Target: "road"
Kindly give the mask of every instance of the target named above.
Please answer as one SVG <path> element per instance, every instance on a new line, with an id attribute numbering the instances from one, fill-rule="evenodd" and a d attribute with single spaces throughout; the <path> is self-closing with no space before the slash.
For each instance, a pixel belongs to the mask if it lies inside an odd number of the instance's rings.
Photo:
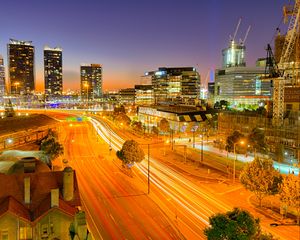
<path id="1" fill-rule="evenodd" d="M 95 239 L 184 239 L 173 226 L 157 204 L 150 198 L 146 195 L 146 186 L 143 182 L 136 178 L 130 177 L 123 173 L 114 159 L 114 154 L 110 154 L 107 145 L 102 142 L 98 139 L 98 142 L 88 123 L 74 123 L 71 125 L 65 124 L 64 128 L 65 134 L 65 146 L 66 152 L 64 157 L 69 160 L 68 164 L 76 170 L 83 206 L 86 211 L 89 225 Z"/>
<path id="2" fill-rule="evenodd" d="M 179 172 L 174 170 L 150 157 L 151 167 L 151 192 L 150 196 L 162 209 L 170 218 L 174 220 L 177 226 L 187 239 L 204 239 L 203 229 L 208 226 L 208 218 L 215 213 L 229 211 L 235 206 L 248 206 L 249 210 L 249 204 L 246 199 L 242 199 L 246 203 L 241 203 L 240 196 L 241 189 L 240 186 L 234 191 L 228 193 L 232 200 L 224 201 L 220 195 L 215 195 L 196 184 L 188 179 Z M 99 119 L 93 122 L 94 126 L 97 130 L 99 135 L 116 150 L 122 146 L 124 140 L 117 135 L 110 127 L 107 123 Z M 295 226 L 282 226 L 276 229 L 269 227 L 270 221 L 264 217 L 263 229 L 283 239 L 293 239 L 298 240 L 299 227 Z M 146 183 L 147 167 L 147 161 L 135 165 L 135 172 L 136 176 Z M 153 145 L 151 147 L 155 148 L 157 146 Z"/>
<path id="3" fill-rule="evenodd" d="M 223 212 L 231 209 L 230 207 L 220 201 L 207 191 L 201 189 L 192 182 L 187 179 L 179 173 L 163 164 L 150 157 L 151 167 L 151 192 L 150 196 L 171 219 L 173 219 L 177 226 L 187 239 L 205 239 L 203 232 L 204 228 L 208 226 L 208 220 L 210 216 L 217 212 Z M 112 144 L 112 147 L 116 150 L 122 147 L 124 140 L 111 130 L 109 126 L 105 122 L 93 121 L 94 125 L 98 130 L 99 135 L 107 142 Z M 147 162 L 143 161 L 142 163 L 136 165 L 134 168 L 135 177 L 146 184 L 147 176 Z"/>

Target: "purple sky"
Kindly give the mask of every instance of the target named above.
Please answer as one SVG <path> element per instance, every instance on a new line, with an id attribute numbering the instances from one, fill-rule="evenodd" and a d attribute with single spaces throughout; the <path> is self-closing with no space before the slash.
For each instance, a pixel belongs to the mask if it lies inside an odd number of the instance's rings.
<path id="1" fill-rule="evenodd" d="M 86 0 L 82 1 L 72 0 L 1 0 L 0 14 L 2 21 L 0 29 L 0 52 L 6 60 L 7 51 L 6 45 L 11 37 L 22 40 L 32 40 L 36 50 L 36 78 L 38 88 L 43 90 L 43 49 L 44 45 L 63 47 L 64 89 L 70 88 L 78 90 L 80 78 L 79 71 L 81 63 L 103 63 L 104 81 L 104 89 L 117 89 L 132 86 L 140 82 L 140 77 L 144 72 L 156 69 L 161 66 L 195 66 L 201 74 L 202 79 L 206 78 L 208 71 L 221 66 L 221 50 L 228 46 L 229 34 L 233 35 L 238 19 L 242 16 L 242 22 L 236 39 L 243 38 L 248 26 L 253 25 L 246 43 L 247 50 L 246 57 L 248 66 L 254 65 L 257 58 L 267 56 L 264 48 L 271 40 L 282 17 L 282 7 L 289 0 L 172 0 Z"/>

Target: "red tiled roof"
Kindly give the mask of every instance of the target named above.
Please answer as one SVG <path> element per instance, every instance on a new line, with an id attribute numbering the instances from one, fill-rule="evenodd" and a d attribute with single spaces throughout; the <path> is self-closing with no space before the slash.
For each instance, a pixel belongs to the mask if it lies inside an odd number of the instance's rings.
<path id="1" fill-rule="evenodd" d="M 6 186 L 0 188 L 0 216 L 10 209 L 12 212 L 16 213 L 20 212 L 24 218 L 33 221 L 43 215 L 47 213 L 51 208 L 51 194 L 50 196 L 51 189 L 60 189 L 59 204 L 59 209 L 69 214 L 74 215 L 76 211 L 76 207 L 81 205 L 78 186 L 77 181 L 76 174 L 74 171 L 74 198 L 70 201 L 64 201 L 61 191 L 63 187 L 63 171 L 57 172 L 47 172 L 29 173 L 8 175 L 0 174 L 0 182 L 1 186 Z M 31 204 L 24 204 L 24 177 L 30 177 L 30 192 Z M 7 201 L 11 204 L 11 208 L 8 208 Z M 10 198 L 14 199 L 16 201 L 8 200 Z M 28 213 L 26 214 L 24 209 L 26 209 Z"/>
<path id="2" fill-rule="evenodd" d="M 12 197 L 10 196 L 8 197 L 6 197 L 0 204 L 0 217 L 6 213 L 9 212 L 15 215 L 24 219 L 25 220 L 31 221 L 30 214 L 29 210 L 22 204 Z"/>

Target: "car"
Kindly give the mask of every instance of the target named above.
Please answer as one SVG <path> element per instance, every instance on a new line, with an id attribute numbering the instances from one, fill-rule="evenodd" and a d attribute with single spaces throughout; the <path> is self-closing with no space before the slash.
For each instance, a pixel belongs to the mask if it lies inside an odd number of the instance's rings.
<path id="1" fill-rule="evenodd" d="M 270 223 L 271 228 L 272 227 L 276 227 L 280 225 L 277 223 Z"/>

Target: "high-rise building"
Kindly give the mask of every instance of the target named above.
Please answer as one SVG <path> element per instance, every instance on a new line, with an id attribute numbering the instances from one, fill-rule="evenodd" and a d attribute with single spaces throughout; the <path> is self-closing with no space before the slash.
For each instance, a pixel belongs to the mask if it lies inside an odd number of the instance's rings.
<path id="1" fill-rule="evenodd" d="M 179 67 L 169 68 L 163 67 L 158 69 L 158 71 L 146 72 L 145 74 L 146 76 L 150 75 L 152 78 L 152 82 L 154 94 L 154 99 L 156 104 L 179 104 L 194 105 L 200 96 L 200 76 L 194 67 Z"/>
<path id="2" fill-rule="evenodd" d="M 223 68 L 232 67 L 237 67 L 246 66 L 245 57 L 245 52 L 246 48 L 244 44 L 239 44 L 232 40 L 228 48 L 222 50 L 223 62 Z"/>
<path id="3" fill-rule="evenodd" d="M 81 94 L 82 100 L 89 99 L 93 99 L 102 97 L 102 65 L 100 64 L 91 64 L 89 65 L 81 65 L 80 69 L 81 75 Z"/>
<path id="4" fill-rule="evenodd" d="M 62 69 L 62 49 L 60 48 L 53 48 L 45 47 L 44 50 L 44 70 L 45 90 L 45 94 L 51 97 L 59 96 L 62 95 L 63 88 Z"/>
<path id="5" fill-rule="evenodd" d="M 11 94 L 27 94 L 32 93 L 35 89 L 35 85 L 34 62 L 34 54 L 35 50 L 33 45 L 31 41 L 23 41 L 11 39 L 8 45 L 8 66 L 9 70 L 10 90 Z"/>
<path id="6" fill-rule="evenodd" d="M 230 104 L 235 106 L 252 105 L 256 105 L 263 101 L 270 101 L 272 94 L 272 89 L 271 80 L 259 77 L 265 73 L 265 67 L 230 67 L 232 68 L 218 69 L 216 70 L 215 83 L 215 102 L 223 100 L 230 102 Z"/>
<path id="7" fill-rule="evenodd" d="M 2 55 L 0 55 L 0 98 L 4 98 L 3 97 L 5 93 L 5 74 L 4 61 Z"/>
<path id="8" fill-rule="evenodd" d="M 256 67 L 246 67 L 245 54 L 246 48 L 243 43 L 239 44 L 235 43 L 232 39 L 228 48 L 222 50 L 223 61 L 221 69 L 216 69 L 215 74 L 215 83 L 214 100 L 215 102 L 225 100 L 234 106 L 243 108 L 248 106 L 245 105 L 257 105 L 263 102 L 269 102 L 272 95 L 272 87 L 271 80 L 269 79 L 262 78 L 265 72 L 265 65 L 262 59 L 258 60 Z"/>

